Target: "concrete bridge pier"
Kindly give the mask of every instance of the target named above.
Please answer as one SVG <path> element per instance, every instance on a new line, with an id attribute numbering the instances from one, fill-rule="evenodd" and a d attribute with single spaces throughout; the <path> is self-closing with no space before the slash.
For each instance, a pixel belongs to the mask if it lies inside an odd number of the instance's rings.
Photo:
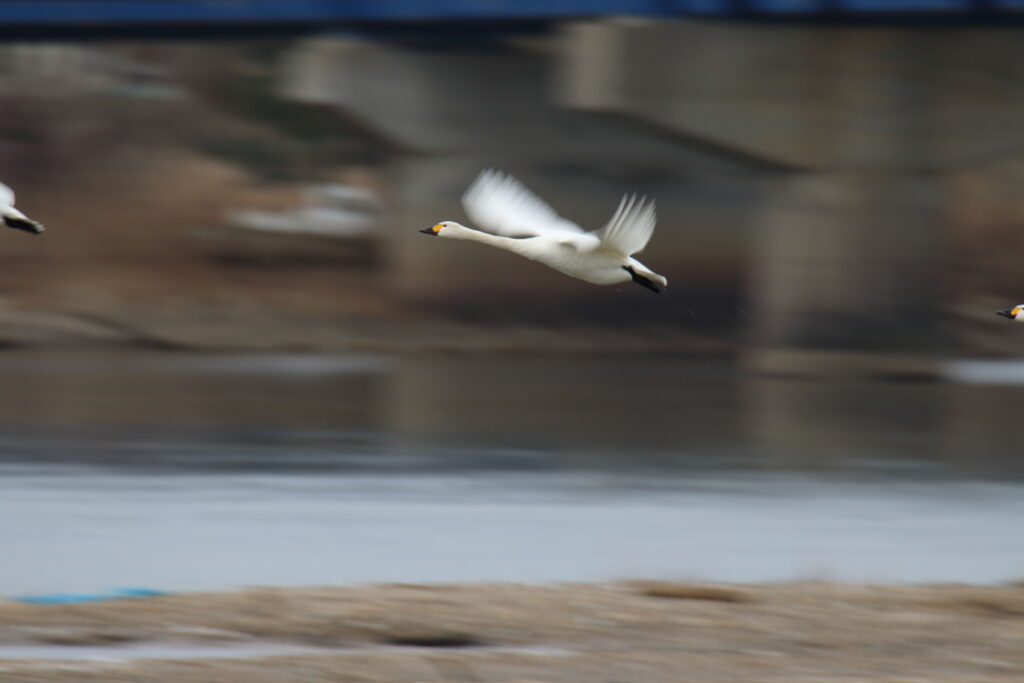
<path id="1" fill-rule="evenodd" d="M 752 243 L 749 280 L 751 310 L 756 311 L 746 362 L 753 368 L 770 372 L 824 374 L 858 373 L 926 376 L 933 373 L 937 355 L 946 350 L 941 323 L 939 280 L 944 257 L 947 211 L 941 185 L 935 175 L 877 171 L 792 174 L 772 184 L 759 216 Z"/>

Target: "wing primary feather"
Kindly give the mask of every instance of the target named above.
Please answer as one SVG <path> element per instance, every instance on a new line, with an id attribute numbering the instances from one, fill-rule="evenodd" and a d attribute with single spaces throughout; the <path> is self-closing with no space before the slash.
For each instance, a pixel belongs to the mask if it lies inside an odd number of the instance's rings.
<path id="1" fill-rule="evenodd" d="M 611 225 L 615 224 L 620 218 L 624 210 L 627 199 L 627 195 L 624 195 L 619 204 L 609 223 Z"/>
<path id="2" fill-rule="evenodd" d="M 646 196 L 638 197 L 635 193 L 624 197 L 612 218 L 597 234 L 601 241 L 602 247 L 628 256 L 641 251 L 649 240 L 656 222 L 656 213 L 653 201 L 648 201 Z"/>
<path id="3" fill-rule="evenodd" d="M 497 234 L 512 237 L 530 237 L 555 231 L 582 233 L 582 228 L 561 217 L 545 202 L 510 175 L 494 169 L 484 169 L 463 195 L 462 201 L 465 212 L 476 227 Z"/>

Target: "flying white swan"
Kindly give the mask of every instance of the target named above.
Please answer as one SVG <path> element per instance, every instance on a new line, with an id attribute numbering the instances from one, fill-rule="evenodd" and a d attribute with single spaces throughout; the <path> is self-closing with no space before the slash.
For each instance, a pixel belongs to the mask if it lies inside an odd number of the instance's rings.
<path id="1" fill-rule="evenodd" d="M 1018 322 L 1024 322 L 1024 304 L 1021 304 L 1008 309 L 996 311 L 997 314 Z"/>
<path id="2" fill-rule="evenodd" d="M 30 219 L 18 210 L 14 208 L 15 197 L 13 191 L 8 187 L 0 182 L 0 218 L 7 227 L 25 231 L 34 234 L 42 233 L 44 230 L 43 226 L 39 223 Z"/>
<path id="3" fill-rule="evenodd" d="M 649 269 L 631 256 L 645 247 L 653 232 L 656 220 L 654 202 L 633 195 L 624 197 L 610 221 L 601 229 L 587 233 L 574 223 L 557 215 L 553 209 L 514 178 L 499 171 L 484 170 L 462 197 L 463 208 L 472 222 L 487 232 L 467 227 L 453 221 L 443 221 L 419 232 L 441 237 L 474 241 L 507 250 L 543 264 L 568 275 L 594 284 L 605 285 L 633 281 L 655 292 L 667 285 L 667 279 Z"/>

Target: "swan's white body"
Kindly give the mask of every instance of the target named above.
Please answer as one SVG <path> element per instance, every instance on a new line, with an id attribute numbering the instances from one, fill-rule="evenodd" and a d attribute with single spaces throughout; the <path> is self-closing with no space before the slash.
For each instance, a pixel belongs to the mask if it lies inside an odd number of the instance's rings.
<path id="1" fill-rule="evenodd" d="M 26 231 L 35 234 L 43 233 L 43 226 L 39 223 L 29 218 L 14 207 L 15 196 L 12 190 L 1 182 L 0 185 L 0 221 L 8 227 Z"/>
<path id="2" fill-rule="evenodd" d="M 594 284 L 605 285 L 634 281 L 654 291 L 660 291 L 654 283 L 667 286 L 667 279 L 651 270 L 631 256 L 646 247 L 656 222 L 654 202 L 625 196 L 609 223 L 599 230 L 587 232 L 574 223 L 557 215 L 552 208 L 513 178 L 500 172 L 487 170 L 480 174 L 462 198 L 463 206 L 470 219 L 486 232 L 467 227 L 453 221 L 443 221 L 422 232 L 442 237 L 474 241 L 510 251 L 548 266 L 565 274 Z"/>
<path id="3" fill-rule="evenodd" d="M 996 311 L 997 314 L 1008 318 L 1014 321 L 1024 323 L 1024 303 L 1005 310 Z"/>

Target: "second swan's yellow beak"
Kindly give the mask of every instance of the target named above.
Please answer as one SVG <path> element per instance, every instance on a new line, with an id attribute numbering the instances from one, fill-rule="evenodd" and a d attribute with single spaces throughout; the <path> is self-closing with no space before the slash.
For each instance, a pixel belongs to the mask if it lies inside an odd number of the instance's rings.
<path id="1" fill-rule="evenodd" d="M 441 228 L 440 223 L 429 228 L 421 230 L 419 232 L 430 235 L 436 236 Z"/>
<path id="2" fill-rule="evenodd" d="M 996 311 L 997 314 L 1008 318 L 1012 320 L 1016 320 L 1023 306 L 1016 306 L 1011 309 L 1008 309 Z"/>

